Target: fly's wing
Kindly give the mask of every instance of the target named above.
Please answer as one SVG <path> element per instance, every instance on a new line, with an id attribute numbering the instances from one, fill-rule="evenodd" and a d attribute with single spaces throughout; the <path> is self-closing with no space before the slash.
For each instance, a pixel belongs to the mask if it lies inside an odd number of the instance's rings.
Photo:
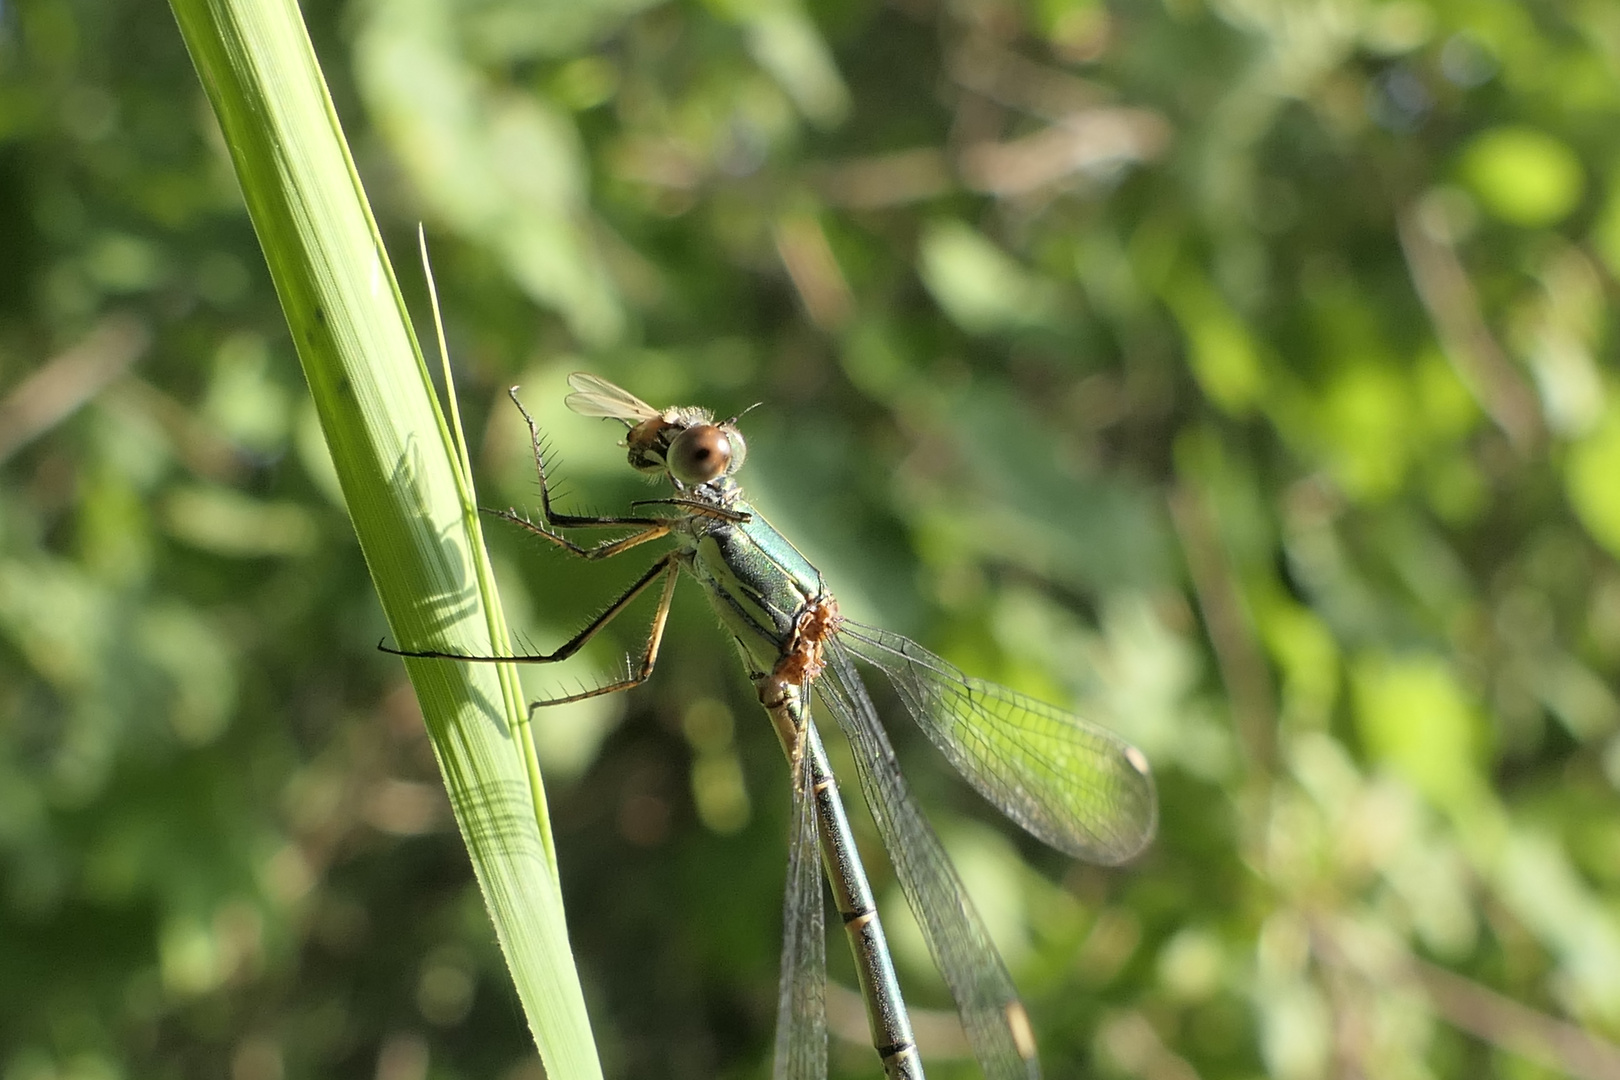
<path id="1" fill-rule="evenodd" d="M 614 418 L 633 425 L 661 416 L 661 412 L 616 385 L 589 373 L 577 372 L 570 375 L 568 381 L 574 392 L 565 397 L 565 406 L 581 416 Z"/>
<path id="2" fill-rule="evenodd" d="M 825 1080 L 827 1073 L 825 927 L 814 793 L 811 789 L 810 754 L 803 754 L 793 782 L 793 821 L 784 904 L 784 931 L 772 1080 Z"/>
<path id="3" fill-rule="evenodd" d="M 828 641 L 826 668 L 813 686 L 825 709 L 833 715 L 853 749 L 861 787 L 897 876 L 934 959 L 955 1000 L 965 1033 L 987 1080 L 1040 1080 L 1041 1073 L 1028 1018 L 1005 966 L 938 837 L 909 794 L 893 750 L 851 660 L 845 634 Z"/>
<path id="4" fill-rule="evenodd" d="M 883 671 L 928 737 L 981 794 L 1037 838 L 1064 852 L 1096 863 L 1117 864 L 1137 854 L 1152 839 L 1158 819 L 1155 788 L 1146 758 L 1122 738 L 1067 712 L 989 682 L 975 679 L 903 636 L 846 620 L 838 638 L 856 657 Z"/>

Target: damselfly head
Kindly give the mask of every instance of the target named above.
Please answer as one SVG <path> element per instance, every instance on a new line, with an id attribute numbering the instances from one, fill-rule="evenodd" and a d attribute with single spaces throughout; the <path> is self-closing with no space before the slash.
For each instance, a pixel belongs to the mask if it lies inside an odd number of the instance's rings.
<path id="1" fill-rule="evenodd" d="M 674 407 L 658 410 L 611 383 L 589 373 L 575 373 L 568 378 L 573 391 L 564 402 L 574 412 L 587 416 L 609 417 L 625 423 L 629 465 L 645 474 L 667 474 L 678 488 L 700 486 L 736 472 L 746 457 L 746 444 L 733 419 L 717 424 L 711 411 L 696 407 Z"/>

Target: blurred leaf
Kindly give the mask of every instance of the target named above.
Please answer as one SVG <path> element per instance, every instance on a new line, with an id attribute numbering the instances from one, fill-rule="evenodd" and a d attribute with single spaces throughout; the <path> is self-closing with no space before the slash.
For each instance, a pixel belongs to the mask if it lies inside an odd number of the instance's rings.
<path id="1" fill-rule="evenodd" d="M 1374 760 L 1389 765 L 1439 807 L 1457 814 L 1467 814 L 1485 789 L 1477 767 L 1482 753 L 1483 732 L 1475 707 L 1445 663 L 1436 657 L 1372 655 L 1357 659 L 1351 668 L 1357 728 Z"/>
<path id="2" fill-rule="evenodd" d="M 64 689 L 89 683 L 97 668 L 97 658 L 113 623 L 108 593 L 70 564 L 55 560 L 38 560 L 28 563 L 8 559 L 0 562 L 0 628 L 40 675 Z"/>
<path id="3" fill-rule="evenodd" d="M 944 311 L 964 330 L 977 334 L 1039 326 L 1056 317 L 1059 298 L 1056 286 L 1021 266 L 976 231 L 955 220 L 937 220 L 929 224 L 920 241 L 919 272 L 927 288 Z"/>
<path id="4" fill-rule="evenodd" d="M 307 554 L 315 550 L 321 536 L 314 519 L 302 505 L 288 502 L 273 504 L 251 499 L 229 489 L 198 486 L 171 491 L 163 506 L 166 527 L 175 537 L 203 549 L 231 557 L 292 556 Z"/>
<path id="5" fill-rule="evenodd" d="M 621 333 L 623 316 L 615 291 L 597 253 L 586 199 L 587 167 L 571 118 L 542 101 L 489 86 L 455 49 L 454 11 L 437 0 L 368 4 L 357 42 L 356 65 L 361 87 L 423 200 L 455 231 L 492 251 L 515 280 L 533 299 L 562 313 L 577 336 L 593 344 L 607 344 Z"/>
<path id="6" fill-rule="evenodd" d="M 1325 419 L 1329 437 L 1333 439 L 1332 470 L 1348 494 L 1355 498 L 1376 499 L 1386 497 L 1398 489 L 1405 477 L 1408 460 L 1410 432 L 1408 388 L 1398 374 L 1379 364 L 1359 363 L 1344 371 L 1329 392 Z"/>
<path id="7" fill-rule="evenodd" d="M 1571 864 L 1561 846 L 1543 834 L 1527 830 L 1513 833 L 1506 846 L 1497 872 L 1504 898 L 1515 913 L 1558 952 L 1574 1008 L 1591 1011 L 1611 1024 L 1620 1018 L 1620 920 L 1592 892 Z"/>
<path id="8" fill-rule="evenodd" d="M 1166 286 L 1166 298 L 1187 340 L 1192 374 L 1214 402 L 1228 412 L 1241 415 L 1258 404 L 1266 392 L 1268 383 L 1262 358 L 1257 344 L 1238 316 L 1203 278 L 1192 272 L 1183 272 Z"/>
<path id="9" fill-rule="evenodd" d="M 848 92 L 826 46 L 809 17 L 794 0 L 773 0 L 767 3 L 744 3 L 737 9 L 749 30 L 749 47 L 756 59 L 784 88 L 804 115 L 820 127 L 833 127 L 843 118 L 849 106 Z"/>
<path id="10" fill-rule="evenodd" d="M 1606 265 L 1611 276 L 1620 276 L 1620 169 L 1609 176 L 1609 193 L 1595 225 L 1593 236 L 1594 246 Z"/>
<path id="11" fill-rule="evenodd" d="M 652 0 L 466 0 L 438 4 L 482 54 L 492 60 L 506 62 L 538 56 L 568 56 L 591 46 L 595 41 L 623 23 L 627 17 L 654 4 Z"/>
<path id="12" fill-rule="evenodd" d="M 1620 558 L 1620 485 L 1615 482 L 1620 475 L 1620 405 L 1610 404 L 1601 423 L 1589 436 L 1574 445 L 1570 452 L 1566 483 L 1570 502 L 1589 533 L 1613 555 Z"/>
<path id="13" fill-rule="evenodd" d="M 1308 609 L 1281 598 L 1256 606 L 1260 634 L 1282 672 L 1281 716 L 1284 720 L 1308 730 L 1326 728 L 1340 689 L 1340 649 L 1331 632 L 1321 619 Z"/>
<path id="14" fill-rule="evenodd" d="M 271 358 L 267 343 L 257 335 L 239 335 L 223 341 L 215 357 L 215 369 L 204 405 L 204 415 L 219 426 L 220 430 L 242 445 L 260 453 L 269 453 L 279 448 L 286 437 L 290 405 L 287 393 L 271 378 Z"/>
<path id="15" fill-rule="evenodd" d="M 1463 175 L 1487 209 L 1512 225 L 1542 227 L 1555 224 L 1571 213 L 1583 195 L 1585 180 L 1581 163 L 1568 146 L 1547 132 L 1524 126 L 1507 126 L 1491 129 L 1475 138 L 1464 151 L 1461 161 Z"/>
<path id="16" fill-rule="evenodd" d="M 236 705 L 237 681 L 228 647 L 219 630 L 179 604 L 167 604 L 142 613 L 133 630 L 137 646 L 173 685 L 168 720 L 180 740 L 197 746 L 217 739 L 231 718 Z"/>

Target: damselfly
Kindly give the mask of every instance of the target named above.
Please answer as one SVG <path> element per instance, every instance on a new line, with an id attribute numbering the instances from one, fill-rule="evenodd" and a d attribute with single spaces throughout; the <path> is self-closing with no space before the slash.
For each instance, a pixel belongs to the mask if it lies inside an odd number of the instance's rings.
<path id="1" fill-rule="evenodd" d="M 1148 843 L 1156 827 L 1156 793 L 1145 756 L 1115 735 L 1062 710 L 968 675 L 906 638 L 843 618 L 820 573 L 746 501 L 735 477 L 747 450 L 735 418 L 717 423 L 709 410 L 693 407 L 657 409 L 598 377 L 576 372 L 566 404 L 576 413 L 623 422 L 629 464 L 641 473 L 669 480 L 674 495 L 631 504 L 659 509 L 646 515 L 590 516 L 560 513 L 553 509 L 539 429 L 515 394 L 511 395 L 528 424 L 541 489 L 539 521 L 510 509 L 496 514 L 583 559 L 605 559 L 666 537 L 675 544 L 581 632 L 549 654 L 494 656 L 388 649 L 406 656 L 485 662 L 553 663 L 570 657 L 645 591 L 658 585 L 657 604 L 639 666 L 619 681 L 529 705 L 533 710 L 635 687 L 654 670 L 677 576 L 684 569 L 702 586 L 739 651 L 791 764 L 793 803 L 774 1067 L 776 1080 L 820 1080 L 826 1074 L 825 933 L 820 874 L 824 870 L 850 943 L 875 1045 L 888 1078 L 922 1078 L 923 1071 L 878 914 L 811 711 L 812 695 L 851 743 L 862 789 L 905 894 L 957 1005 L 970 1045 L 990 1080 L 1029 1080 L 1040 1075 L 1031 1027 L 1007 971 L 939 840 L 909 795 L 888 739 L 856 668 L 856 660 L 882 672 L 928 737 L 979 792 L 1034 836 L 1071 855 L 1109 865 L 1131 858 Z M 626 535 L 586 547 L 567 537 L 568 529 L 629 529 Z"/>

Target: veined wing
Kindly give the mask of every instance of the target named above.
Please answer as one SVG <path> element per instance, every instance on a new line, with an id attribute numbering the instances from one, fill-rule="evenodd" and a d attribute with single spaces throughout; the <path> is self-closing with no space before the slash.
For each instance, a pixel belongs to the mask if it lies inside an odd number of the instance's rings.
<path id="1" fill-rule="evenodd" d="M 981 794 L 1033 835 L 1060 850 L 1092 862 L 1117 865 L 1138 853 L 1151 840 L 1157 825 L 1156 793 L 1149 766 L 1141 752 L 1114 734 L 1069 713 L 993 683 L 969 677 L 949 663 L 901 635 L 846 620 L 838 638 L 856 657 L 883 671 L 928 737 Z"/>
<path id="2" fill-rule="evenodd" d="M 576 371 L 567 378 L 570 386 L 575 392 L 565 397 L 565 406 L 581 416 L 613 418 L 635 424 L 661 416 L 661 412 L 616 385 L 589 373 Z"/>
<path id="3" fill-rule="evenodd" d="M 823 705 L 832 713 L 852 746 L 861 786 L 895 871 L 935 961 L 956 1002 L 966 1036 L 988 1080 L 1038 1080 L 1041 1075 L 1028 1019 L 1004 964 L 935 833 L 908 792 L 893 751 L 840 635 L 827 641 L 826 668 L 813 686 Z"/>
<path id="4" fill-rule="evenodd" d="M 814 793 L 811 789 L 810 754 L 805 753 L 793 781 L 793 820 L 784 903 L 784 930 L 779 982 L 779 998 L 772 1080 L 825 1080 L 827 1073 L 827 1045 L 825 999 L 826 978 L 825 959 L 826 939 Z"/>

